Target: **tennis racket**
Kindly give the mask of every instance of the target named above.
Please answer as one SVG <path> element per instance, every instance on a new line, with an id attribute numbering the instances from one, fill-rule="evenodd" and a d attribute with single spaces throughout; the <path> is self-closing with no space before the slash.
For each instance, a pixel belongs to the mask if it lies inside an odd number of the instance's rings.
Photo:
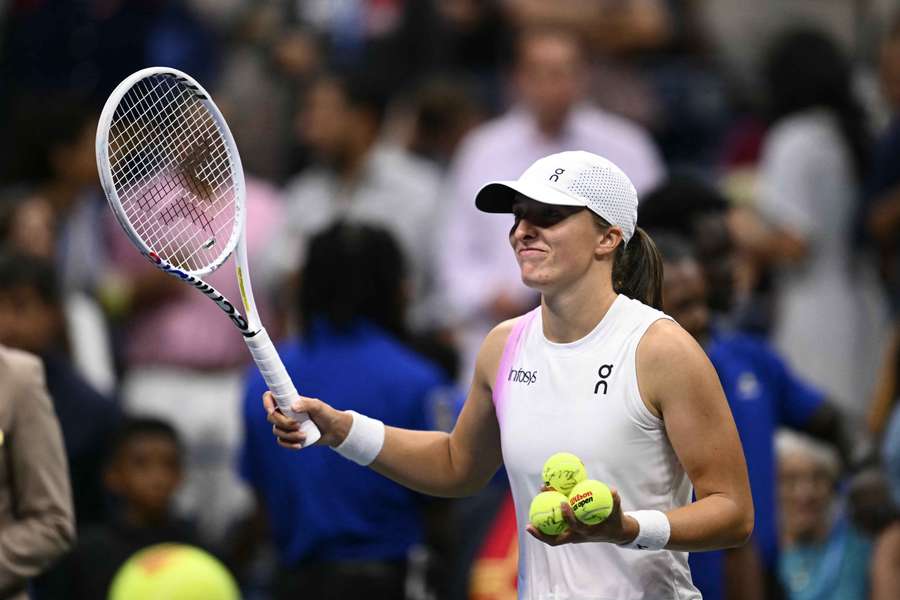
<path id="1" fill-rule="evenodd" d="M 132 243 L 160 270 L 181 280 L 212 300 L 240 331 L 259 370 L 282 411 L 299 422 L 308 446 L 320 438 L 319 430 L 306 413 L 294 413 L 289 407 L 298 394 L 258 315 L 249 278 L 245 232 L 246 213 L 244 176 L 238 150 L 225 120 L 205 89 L 187 74 L 171 68 L 153 67 L 133 73 L 114 89 L 101 112 L 96 138 L 96 157 L 101 182 L 112 211 Z M 244 309 L 243 316 L 234 304 L 201 278 L 219 268 L 234 252 L 236 271 Z"/>

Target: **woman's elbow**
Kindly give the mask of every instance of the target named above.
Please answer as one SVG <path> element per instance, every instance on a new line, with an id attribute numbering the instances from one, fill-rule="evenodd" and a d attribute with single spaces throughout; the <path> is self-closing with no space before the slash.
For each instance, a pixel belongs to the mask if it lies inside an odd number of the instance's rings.
<path id="1" fill-rule="evenodd" d="M 737 535 L 738 541 L 737 546 L 741 546 L 748 542 L 750 539 L 754 529 L 754 521 L 751 510 L 751 515 L 743 519 Z"/>
<path id="2" fill-rule="evenodd" d="M 462 498 L 472 496 L 478 494 L 487 485 L 491 478 L 479 476 L 470 476 L 459 480 L 448 490 L 447 497 Z"/>
<path id="3" fill-rule="evenodd" d="M 748 497 L 745 503 L 738 504 L 738 513 L 735 520 L 732 532 L 732 537 L 733 547 L 740 547 L 749 541 L 754 529 L 755 517 L 752 500 Z"/>

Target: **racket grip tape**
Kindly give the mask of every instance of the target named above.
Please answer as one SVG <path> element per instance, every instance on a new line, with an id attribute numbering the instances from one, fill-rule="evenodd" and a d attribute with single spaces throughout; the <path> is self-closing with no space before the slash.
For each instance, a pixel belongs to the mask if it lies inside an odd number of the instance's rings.
<path id="1" fill-rule="evenodd" d="M 310 419 L 307 413 L 296 413 L 291 408 L 291 404 L 298 398 L 298 393 L 265 328 L 261 328 L 254 336 L 244 338 L 250 351 L 251 355 L 281 411 L 288 416 L 300 423 L 301 429 L 306 435 L 304 446 L 312 445 L 320 438 L 321 434 L 314 422 Z"/>

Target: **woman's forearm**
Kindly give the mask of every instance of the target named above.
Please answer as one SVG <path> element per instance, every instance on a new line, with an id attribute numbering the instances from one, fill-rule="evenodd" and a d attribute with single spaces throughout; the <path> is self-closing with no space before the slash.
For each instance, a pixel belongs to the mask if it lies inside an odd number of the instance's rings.
<path id="1" fill-rule="evenodd" d="M 740 546 L 746 542 L 753 530 L 754 515 L 752 506 L 742 507 L 733 499 L 723 494 L 712 494 L 689 505 L 675 509 L 667 513 L 671 528 L 671 534 L 666 548 L 670 550 L 687 551 L 704 551 L 736 547 Z"/>
<path id="2" fill-rule="evenodd" d="M 470 495 L 479 489 L 486 483 L 490 476 L 482 476 L 466 465 L 466 461 L 455 455 L 452 447 L 450 434 L 437 431 L 420 431 L 388 427 L 385 431 L 384 446 L 370 467 L 377 472 L 404 486 L 425 494 L 436 496 L 451 497 Z"/>

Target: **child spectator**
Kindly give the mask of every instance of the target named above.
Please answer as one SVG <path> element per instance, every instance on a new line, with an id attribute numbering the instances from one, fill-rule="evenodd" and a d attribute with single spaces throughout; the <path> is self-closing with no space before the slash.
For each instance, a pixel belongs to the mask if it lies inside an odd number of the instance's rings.
<path id="1" fill-rule="evenodd" d="M 123 422 L 117 433 L 104 475 L 105 488 L 115 497 L 116 505 L 107 522 L 83 532 L 73 553 L 66 558 L 54 574 L 53 579 L 41 592 L 41 598 L 68 598 L 72 600 L 94 600 L 107 597 L 109 585 L 119 568 L 138 550 L 164 542 L 197 544 L 192 524 L 174 517 L 171 510 L 174 495 L 183 479 L 182 448 L 174 428 L 166 422 L 150 418 L 133 418 Z"/>

